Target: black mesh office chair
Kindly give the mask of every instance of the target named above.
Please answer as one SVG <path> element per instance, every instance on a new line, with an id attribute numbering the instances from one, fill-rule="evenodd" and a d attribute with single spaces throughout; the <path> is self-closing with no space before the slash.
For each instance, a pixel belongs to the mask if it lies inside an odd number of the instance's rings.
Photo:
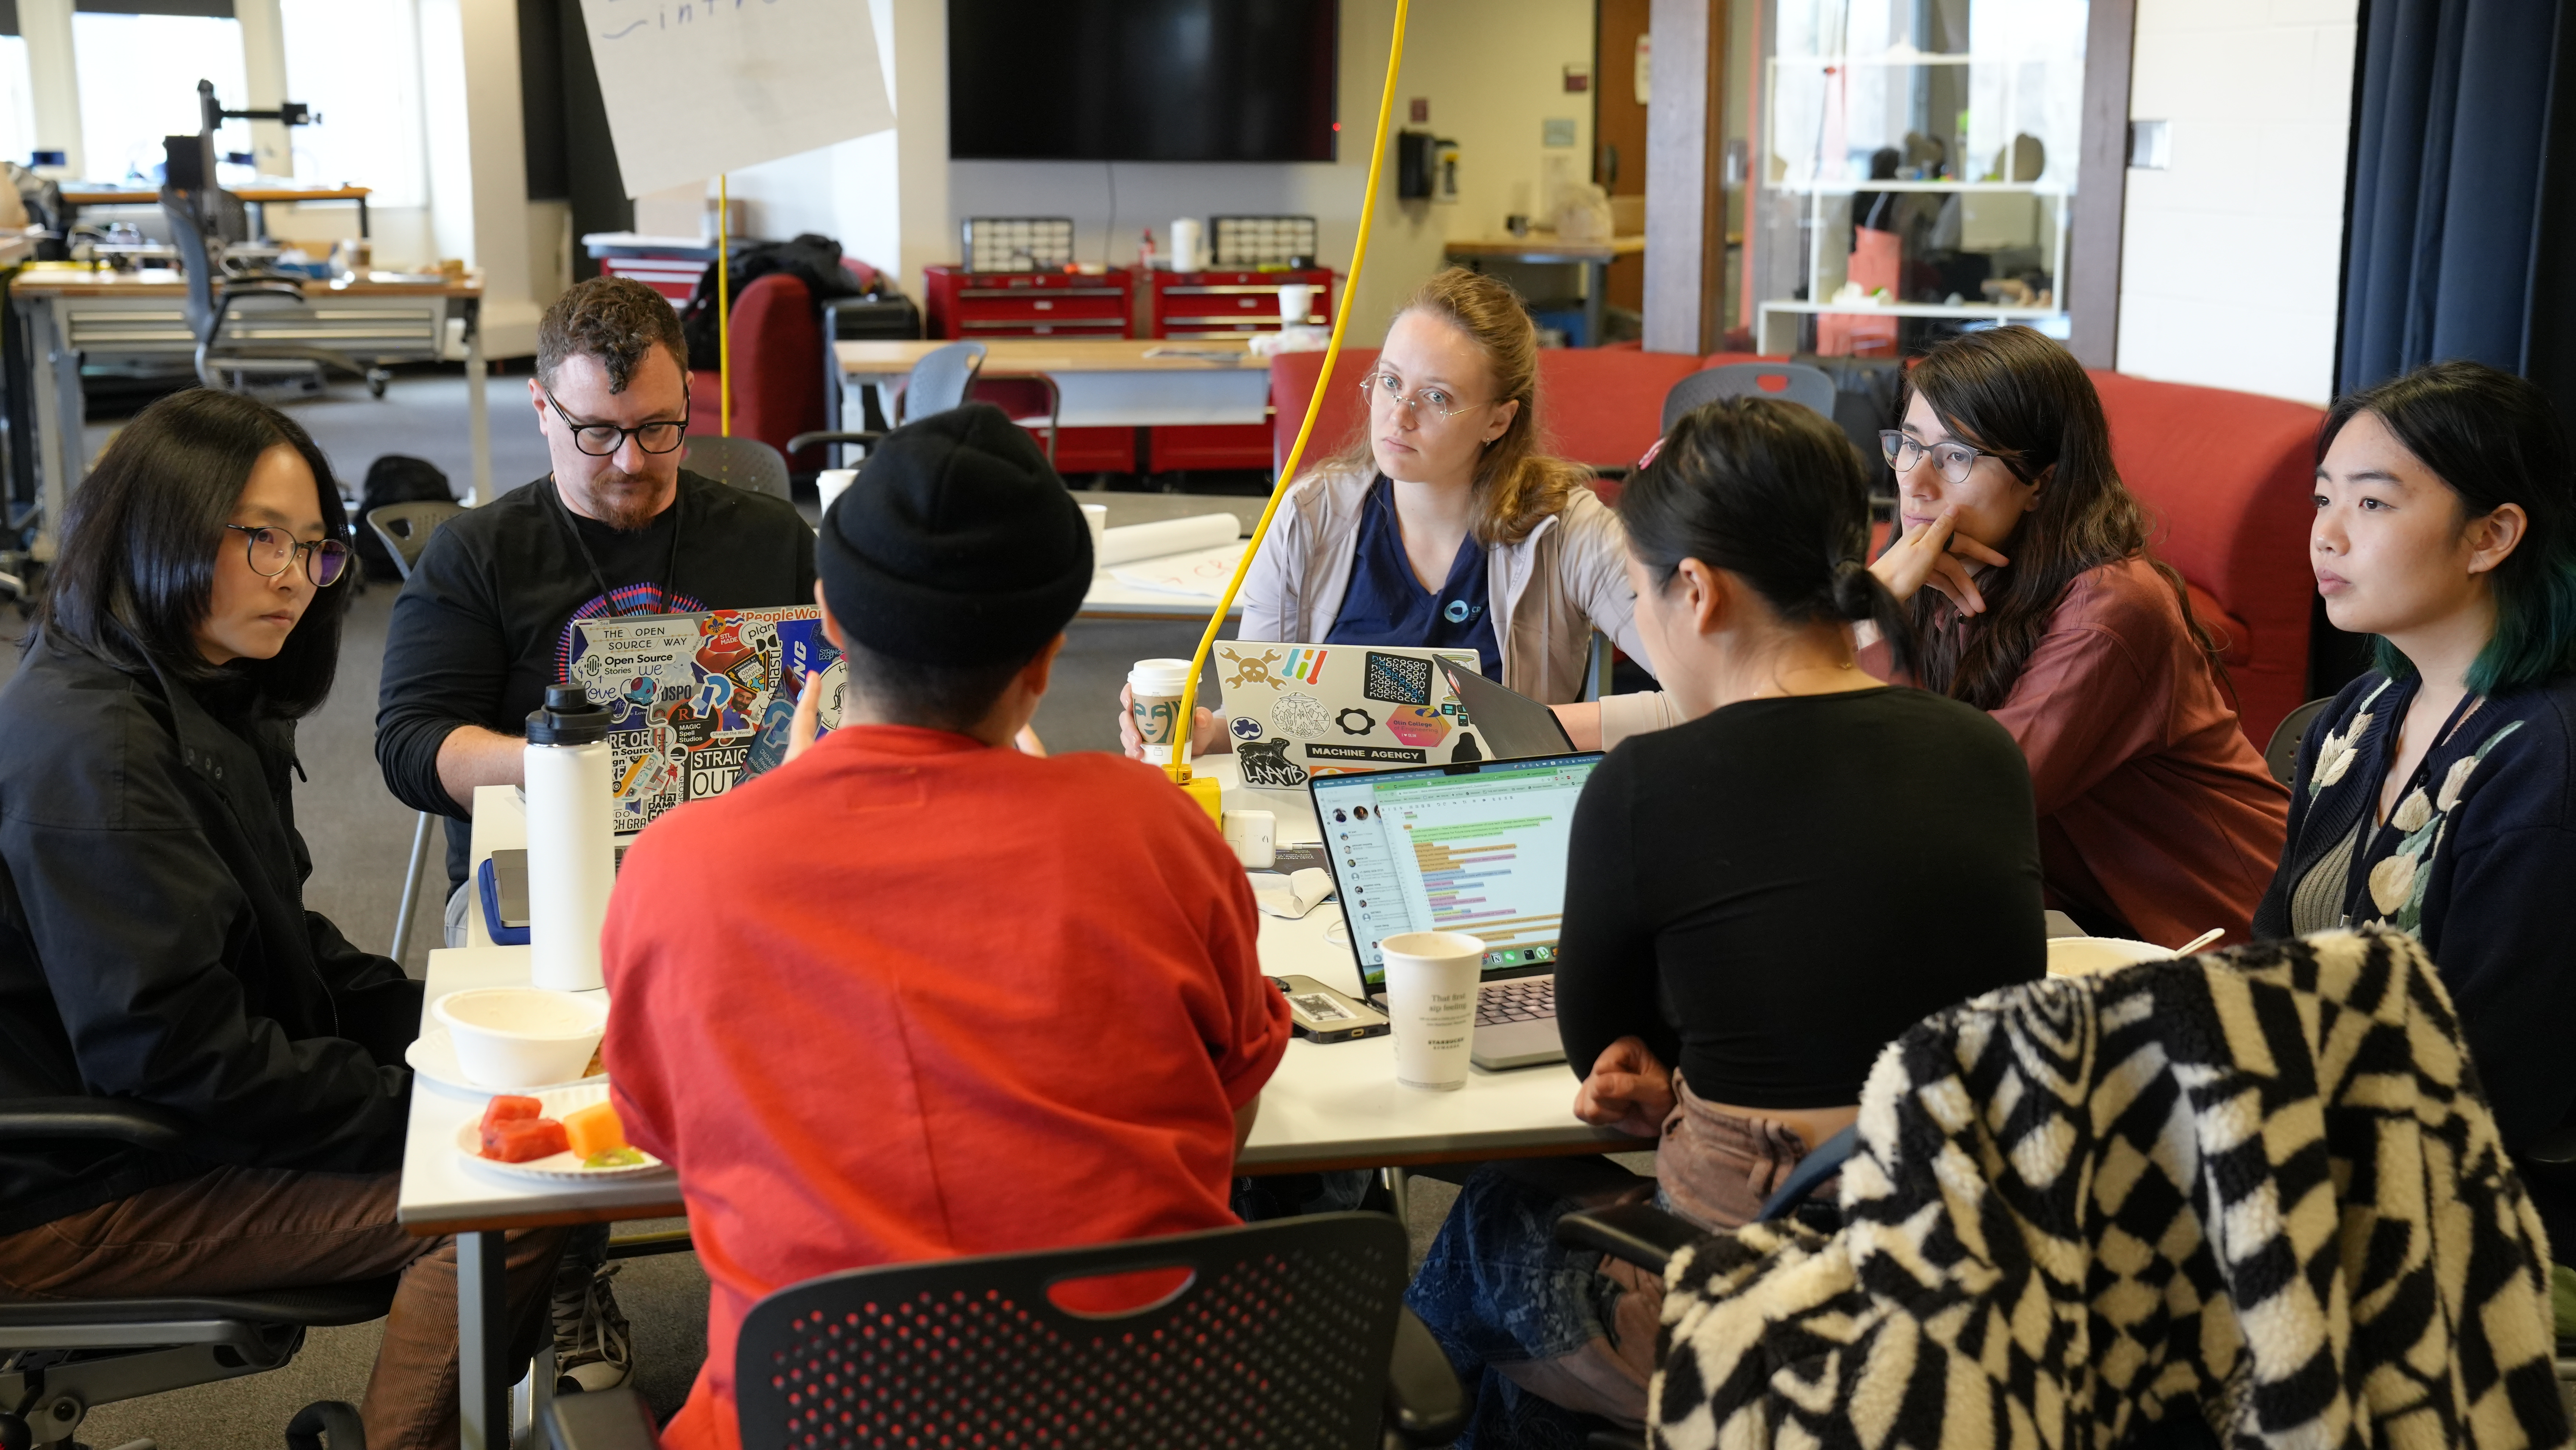
<path id="1" fill-rule="evenodd" d="M 1468 1404 L 1436 1341 L 1400 1304 L 1408 1273 L 1408 1233 L 1387 1215 L 1349 1213 L 1296 1218 L 1097 1247 L 906 1264 L 828 1275 L 769 1295 L 743 1322 L 735 1363 L 742 1444 L 1264 1446 L 1346 1450 L 1446 1444 L 1464 1422 Z M 554 1450 L 650 1450 L 654 1431 L 639 1397 L 591 1394 L 556 1399 L 547 1417 Z M 1075 1314 L 1055 1305 L 1048 1288 L 1070 1280 L 1178 1266 L 1192 1275 L 1169 1299 L 1123 1315 Z"/>
<path id="2" fill-rule="evenodd" d="M 911 369 L 900 399 L 897 424 L 961 406 L 973 392 L 987 349 L 980 342 L 954 342 L 927 352 Z M 790 439 L 787 452 L 795 455 L 808 447 L 823 444 L 855 444 L 863 449 L 874 446 L 884 435 L 880 432 L 825 430 L 802 433 Z M 1054 430 L 1051 411 L 1049 452 L 1052 461 Z M 836 390 L 840 385 L 836 372 L 830 385 Z"/>
<path id="3" fill-rule="evenodd" d="M 397 1276 L 359 1283 L 254 1293 L 158 1298 L 0 1302 L 0 1450 L 71 1445 L 88 1410 L 100 1405 L 277 1369 L 294 1358 L 309 1328 L 353 1325 L 384 1317 L 393 1298 Z M 0 1100 L 0 1141 L 101 1140 L 166 1151 L 186 1148 L 191 1135 L 179 1118 L 148 1106 L 100 1098 Z M 290 1443 L 312 1446 L 315 1429 L 328 1430 L 332 1450 L 364 1450 L 355 1410 L 333 1401 L 307 1408 L 289 1430 Z"/>
<path id="4" fill-rule="evenodd" d="M 219 247 L 209 244 L 196 195 L 165 187 L 159 200 L 181 261 L 187 289 L 185 315 L 196 341 L 194 367 L 203 386 L 222 390 L 227 375 L 243 380 L 303 378 L 333 369 L 365 380 L 373 396 L 382 398 L 392 375 L 385 368 L 368 366 L 337 350 L 293 342 L 248 342 L 226 339 L 225 330 L 237 302 L 253 297 L 271 299 L 267 306 L 239 309 L 244 320 L 257 311 L 265 323 L 307 316 L 301 279 L 276 274 L 235 276 L 221 274 Z"/>
<path id="5" fill-rule="evenodd" d="M 466 511 L 463 505 L 450 501 L 420 500 L 384 505 L 367 513 L 364 522 L 388 548 L 401 578 L 406 582 L 431 536 L 441 524 Z M 398 904 L 397 920 L 387 955 L 401 962 L 415 917 L 436 816 L 429 811 L 418 812 L 405 882 Z"/>
<path id="6" fill-rule="evenodd" d="M 726 484 L 792 501 L 789 470 L 785 456 L 760 439 L 739 436 L 695 435 L 685 439 L 681 466 Z"/>

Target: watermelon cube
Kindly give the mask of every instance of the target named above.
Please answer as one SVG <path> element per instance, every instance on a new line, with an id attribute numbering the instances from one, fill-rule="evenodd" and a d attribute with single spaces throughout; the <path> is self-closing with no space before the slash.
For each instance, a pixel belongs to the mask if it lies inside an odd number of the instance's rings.
<path id="1" fill-rule="evenodd" d="M 542 1102 L 533 1096 L 497 1095 L 490 1099 L 480 1125 L 485 1131 L 501 1121 L 534 1119 L 542 1116 Z"/>
<path id="2" fill-rule="evenodd" d="M 563 1124 L 555 1120 L 540 1117 L 531 1119 L 509 1119 L 485 1126 L 482 1135 L 483 1157 L 502 1162 L 525 1162 L 567 1152 L 568 1140 Z"/>

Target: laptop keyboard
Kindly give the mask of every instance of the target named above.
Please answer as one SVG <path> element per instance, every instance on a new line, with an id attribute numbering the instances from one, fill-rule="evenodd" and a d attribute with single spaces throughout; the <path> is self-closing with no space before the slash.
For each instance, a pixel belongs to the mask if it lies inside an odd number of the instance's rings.
<path id="1" fill-rule="evenodd" d="M 1483 1026 L 1553 1018 L 1557 1015 L 1553 975 L 1514 979 L 1486 985 L 1480 991 L 1476 1024 Z"/>

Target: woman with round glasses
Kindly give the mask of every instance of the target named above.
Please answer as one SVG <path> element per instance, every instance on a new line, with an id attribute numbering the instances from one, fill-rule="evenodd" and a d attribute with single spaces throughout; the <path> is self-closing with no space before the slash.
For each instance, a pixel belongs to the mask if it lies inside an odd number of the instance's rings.
<path id="1" fill-rule="evenodd" d="M 2242 730 L 2221 678 L 2216 645 L 2192 613 L 2179 575 L 2148 552 L 2146 514 L 2115 472 L 2101 402 L 2083 368 L 2058 344 L 2026 327 L 1970 332 L 1933 349 L 1906 376 L 1902 426 L 1881 436 L 1898 482 L 1901 536 L 1871 567 L 1909 611 L 1925 645 L 1913 682 L 1990 711 L 2023 745 L 2035 786 L 2049 901 L 2090 931 L 2176 946 L 2214 926 L 2243 941 L 2285 839 L 2287 798 Z"/>
<path id="2" fill-rule="evenodd" d="M 1595 629 L 1636 654 L 1633 605 L 1617 520 L 1589 489 L 1591 470 L 1544 454 L 1537 405 L 1537 334 L 1520 298 L 1497 279 L 1453 268 L 1433 276 L 1403 305 L 1362 388 L 1369 407 L 1362 435 L 1290 489 L 1244 582 L 1240 640 L 1473 649 L 1484 674 L 1533 699 L 1561 705 L 1583 697 Z M 1215 714 L 1200 709 L 1193 736 L 1196 753 L 1230 748 Z M 1131 755 L 1141 755 L 1141 740 L 1122 710 L 1122 736 Z"/>
<path id="3" fill-rule="evenodd" d="M 70 502 L 58 558 L 22 663 L 0 701 L 0 1001 L 6 1001 L 10 1050 L 0 1054 L 0 1099 L 95 1097 L 160 1111 L 188 1134 L 184 1154 L 93 1140 L 0 1143 L 0 1297 L 117 1297 L 237 1292 L 402 1276 L 361 1414 L 372 1445 L 423 1447 L 457 1440 L 455 1269 L 451 1242 L 411 1237 L 394 1217 L 411 1079 L 401 1057 L 417 1028 L 423 995 L 395 962 L 357 949 L 301 898 L 312 861 L 294 823 L 295 722 L 320 706 L 334 679 L 350 562 L 343 509 L 325 457 L 292 420 L 247 398 L 199 389 L 156 401 L 120 431 Z M 561 1230 L 512 1235 L 509 1282 L 523 1342 L 532 1350 Z"/>

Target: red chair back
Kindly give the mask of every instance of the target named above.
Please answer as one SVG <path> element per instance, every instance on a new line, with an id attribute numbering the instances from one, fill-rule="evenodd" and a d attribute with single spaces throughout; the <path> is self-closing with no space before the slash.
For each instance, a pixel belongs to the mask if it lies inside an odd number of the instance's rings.
<path id="1" fill-rule="evenodd" d="M 799 433 L 824 428 L 824 376 L 820 330 L 805 283 L 790 274 L 774 272 L 750 282 L 730 306 L 729 320 L 733 435 L 757 438 L 784 453 L 787 441 Z M 720 430 L 715 372 L 693 373 L 691 433 L 713 434 Z M 824 467 L 824 449 L 816 447 L 788 458 L 791 470 L 806 471 Z"/>

